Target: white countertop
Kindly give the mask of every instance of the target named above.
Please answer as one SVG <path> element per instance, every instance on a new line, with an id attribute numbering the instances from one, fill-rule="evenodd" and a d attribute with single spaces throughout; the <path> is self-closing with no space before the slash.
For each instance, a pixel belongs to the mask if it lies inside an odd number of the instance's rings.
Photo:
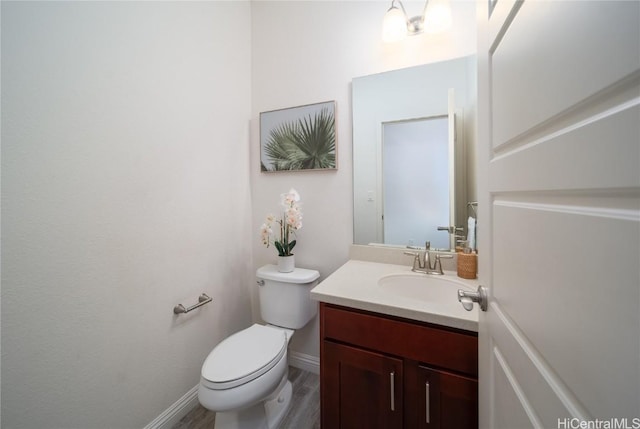
<path id="1" fill-rule="evenodd" d="M 472 311 L 466 311 L 457 300 L 457 288 L 464 288 L 475 291 L 479 282 L 475 280 L 467 280 L 457 277 L 456 273 L 445 271 L 445 277 L 453 282 L 451 293 L 451 299 L 443 302 L 434 302 L 402 296 L 379 286 L 378 281 L 381 277 L 393 274 L 405 273 L 411 275 L 427 276 L 424 274 L 412 273 L 409 266 L 357 260 L 350 260 L 311 290 L 311 297 L 319 301 L 364 310 L 471 331 L 478 332 L 478 308 L 476 304 Z"/>

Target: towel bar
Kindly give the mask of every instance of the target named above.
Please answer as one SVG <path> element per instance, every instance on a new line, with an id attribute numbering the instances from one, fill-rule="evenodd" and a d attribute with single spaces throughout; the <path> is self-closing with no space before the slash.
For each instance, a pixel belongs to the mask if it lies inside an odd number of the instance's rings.
<path id="1" fill-rule="evenodd" d="M 181 304 L 176 305 L 173 310 L 174 314 L 188 313 L 189 312 L 208 303 L 212 301 L 212 298 L 207 295 L 203 293 L 199 296 L 198 301 L 198 303 L 186 308 Z"/>
<path id="2" fill-rule="evenodd" d="M 467 202 L 467 211 L 470 207 L 473 212 L 473 216 L 477 218 L 477 211 L 476 209 L 478 205 L 478 203 L 477 201 L 473 201 L 471 202 Z"/>

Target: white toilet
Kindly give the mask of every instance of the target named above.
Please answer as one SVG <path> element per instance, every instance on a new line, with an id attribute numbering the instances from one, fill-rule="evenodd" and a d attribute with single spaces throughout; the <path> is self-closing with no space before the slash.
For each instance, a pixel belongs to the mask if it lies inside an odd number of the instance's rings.
<path id="1" fill-rule="evenodd" d="M 289 273 L 278 272 L 276 265 L 266 265 L 257 270 L 261 316 L 267 325 L 255 324 L 226 338 L 213 349 L 203 364 L 198 394 L 199 401 L 206 408 L 216 412 L 215 429 L 273 429 L 280 423 L 291 402 L 292 387 L 288 377 L 287 345 L 295 330 L 306 325 L 317 314 L 317 303 L 311 300 L 309 292 L 317 283 L 318 271 L 298 268 Z"/>

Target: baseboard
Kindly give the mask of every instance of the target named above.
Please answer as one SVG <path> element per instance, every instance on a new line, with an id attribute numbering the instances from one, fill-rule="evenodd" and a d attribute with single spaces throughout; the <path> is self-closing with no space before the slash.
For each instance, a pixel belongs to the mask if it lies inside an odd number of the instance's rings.
<path id="1" fill-rule="evenodd" d="M 177 423 L 190 411 L 198 405 L 198 385 L 196 385 L 160 415 L 146 426 L 144 429 L 170 429 Z"/>
<path id="2" fill-rule="evenodd" d="M 289 354 L 289 365 L 315 374 L 319 374 L 319 358 L 314 356 L 309 355 L 302 353 L 291 351 Z"/>

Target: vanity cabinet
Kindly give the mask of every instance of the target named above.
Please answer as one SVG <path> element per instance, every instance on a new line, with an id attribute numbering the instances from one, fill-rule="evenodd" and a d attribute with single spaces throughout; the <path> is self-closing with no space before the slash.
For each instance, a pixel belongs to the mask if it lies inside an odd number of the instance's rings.
<path id="1" fill-rule="evenodd" d="M 402 375 L 403 363 L 401 359 L 362 349 L 328 341 L 324 347 L 326 361 L 323 366 L 321 384 L 325 384 L 322 396 L 322 415 L 321 419 L 323 428 L 402 428 Z M 340 392 L 336 396 L 329 392 Z"/>
<path id="2" fill-rule="evenodd" d="M 419 366 L 417 381 L 418 392 L 417 401 L 422 406 L 418 406 L 418 419 L 416 423 L 405 427 L 420 428 L 478 428 L 478 386 L 477 377 L 469 377 L 431 368 Z"/>
<path id="3" fill-rule="evenodd" d="M 476 333 L 329 304 L 320 303 L 321 424 L 323 429 L 374 428 L 388 429 L 399 428 L 478 428 L 477 374 L 477 337 Z"/>

